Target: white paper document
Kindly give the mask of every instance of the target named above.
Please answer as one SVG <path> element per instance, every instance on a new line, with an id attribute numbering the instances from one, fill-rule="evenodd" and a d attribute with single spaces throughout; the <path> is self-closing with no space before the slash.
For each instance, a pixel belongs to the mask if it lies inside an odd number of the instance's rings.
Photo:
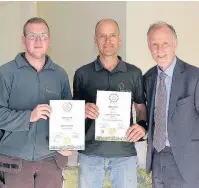
<path id="1" fill-rule="evenodd" d="M 106 91 L 97 91 L 97 100 L 96 105 L 98 106 L 99 110 L 99 115 L 95 122 L 95 138 L 96 140 L 107 141 L 127 141 L 126 132 L 130 125 L 131 102 L 131 92 L 126 92 Z"/>
<path id="2" fill-rule="evenodd" d="M 49 149 L 52 150 L 65 150 L 63 149 L 72 150 L 84 150 L 85 148 L 85 101 L 81 100 L 50 100 L 50 105 L 52 109 L 52 111 L 49 122 Z"/>

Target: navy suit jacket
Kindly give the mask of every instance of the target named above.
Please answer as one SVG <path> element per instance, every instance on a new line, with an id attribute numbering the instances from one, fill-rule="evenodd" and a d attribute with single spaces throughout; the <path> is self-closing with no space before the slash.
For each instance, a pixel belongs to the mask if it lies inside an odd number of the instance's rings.
<path id="1" fill-rule="evenodd" d="M 199 70 L 198 68 L 186 63 L 181 60 L 177 58 L 177 61 L 174 69 L 171 88 L 167 125 L 169 142 L 177 165 L 181 174 L 187 183 L 192 183 L 199 182 Z M 158 73 L 157 70 L 157 65 L 148 71 L 144 76 L 144 81 L 146 97 L 147 101 L 148 123 L 149 127 L 148 134 L 148 142 L 146 163 L 146 167 L 147 173 L 151 171 L 152 162 L 153 158 L 153 145 L 154 119 L 155 98 L 157 78 Z"/>

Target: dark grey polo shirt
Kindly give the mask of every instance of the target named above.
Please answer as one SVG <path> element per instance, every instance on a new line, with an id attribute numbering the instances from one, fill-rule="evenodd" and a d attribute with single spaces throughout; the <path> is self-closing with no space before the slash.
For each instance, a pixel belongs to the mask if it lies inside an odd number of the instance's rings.
<path id="1" fill-rule="evenodd" d="M 85 100 L 86 103 L 96 103 L 96 98 L 97 90 L 114 91 L 128 91 L 132 93 L 132 103 L 134 102 L 138 104 L 145 103 L 145 99 L 143 89 L 143 84 L 142 73 L 140 69 L 133 65 L 129 64 L 125 62 L 118 56 L 119 62 L 117 66 L 111 72 L 105 69 L 100 61 L 98 56 L 96 60 L 89 64 L 83 66 L 78 69 L 75 73 L 73 87 L 73 98 L 76 100 Z M 134 143 L 124 142 L 115 142 L 95 141 L 95 121 L 87 118 L 85 123 L 86 129 L 86 148 L 82 153 L 90 155 L 96 155 L 106 157 L 122 157 L 135 155 L 137 154 L 135 148 Z M 133 117 L 131 115 L 131 126 L 133 122 Z"/>

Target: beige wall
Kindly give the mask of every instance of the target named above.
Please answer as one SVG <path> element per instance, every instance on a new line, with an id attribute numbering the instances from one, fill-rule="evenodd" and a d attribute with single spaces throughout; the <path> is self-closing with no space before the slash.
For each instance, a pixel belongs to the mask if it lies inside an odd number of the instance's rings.
<path id="1" fill-rule="evenodd" d="M 20 42 L 17 40 L 20 40 L 20 32 L 19 28 L 20 18 L 20 3 L 2 2 L 0 4 L 0 21 L 1 25 L 0 34 L 0 39 L 1 43 L 0 48 L 0 65 L 5 63 L 9 61 L 11 57 L 13 59 L 20 48 Z"/>
<path id="2" fill-rule="evenodd" d="M 0 39 L 1 43 L 0 48 L 0 65 L 1 65 L 9 61 L 15 57 L 18 52 L 23 51 L 23 47 L 21 41 L 22 32 L 22 28 L 25 22 L 29 17 L 38 15 L 37 14 L 37 4 L 34 2 L 0 2 L 0 21 L 1 25 L 0 34 Z"/>
<path id="3" fill-rule="evenodd" d="M 178 45 L 177 55 L 182 59 L 193 65 L 199 66 L 199 59 L 198 54 L 199 50 L 198 46 L 199 40 L 199 24 L 198 20 L 199 16 L 199 2 L 127 2 L 127 20 L 126 47 L 126 56 L 128 61 L 133 63 L 142 68 L 143 72 L 147 70 L 155 64 L 151 57 L 151 56 L 147 47 L 146 33 L 150 24 L 156 21 L 162 20 L 167 22 L 171 24 L 175 27 L 178 37 L 179 41 L 179 47 Z"/>
<path id="4" fill-rule="evenodd" d="M 69 75 L 70 81 L 72 83 L 74 73 L 76 69 L 85 64 L 89 63 L 95 59 L 97 54 L 97 50 L 94 43 L 94 29 L 96 24 L 100 19 L 109 17 L 117 20 L 121 28 L 121 32 L 123 36 L 123 45 L 121 49 L 120 53 L 125 60 L 126 53 L 125 49 L 126 45 L 125 41 L 126 27 L 126 2 L 72 2 L 39 2 L 38 7 L 39 12 L 39 16 L 43 17 L 49 23 L 51 31 L 52 41 L 51 47 L 49 53 L 55 62 L 65 68 Z"/>
<path id="5" fill-rule="evenodd" d="M 174 25 L 178 35 L 179 42 L 179 46 L 177 51 L 177 55 L 184 60 L 199 67 L 199 63 L 197 55 L 198 51 L 199 35 L 198 13 L 199 7 L 199 2 L 36 2 L 0 2 L 0 19 L 1 23 L 6 23 L 1 27 L 0 34 L 1 45 L 0 48 L 1 53 L 0 60 L 0 65 L 14 58 L 17 53 L 23 50 L 23 47 L 21 43 L 21 37 L 22 27 L 26 20 L 30 17 L 38 15 L 44 17 L 49 23 L 53 35 L 52 46 L 49 53 L 57 63 L 63 66 L 68 71 L 71 81 L 74 72 L 76 68 L 94 59 L 97 51 L 93 42 L 94 26 L 97 21 L 103 17 L 111 17 L 115 19 L 119 22 L 122 31 L 123 39 L 122 49 L 120 54 L 129 62 L 141 67 L 144 72 L 154 65 L 154 63 L 148 50 L 146 40 L 146 33 L 149 25 L 155 21 L 163 20 Z"/>

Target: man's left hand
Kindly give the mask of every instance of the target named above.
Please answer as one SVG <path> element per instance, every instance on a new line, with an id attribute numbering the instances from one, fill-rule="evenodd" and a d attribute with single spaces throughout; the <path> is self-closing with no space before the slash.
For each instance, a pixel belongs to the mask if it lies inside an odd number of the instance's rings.
<path id="1" fill-rule="evenodd" d="M 136 142 L 143 137 L 144 137 L 146 132 L 144 128 L 141 126 L 137 124 L 133 124 L 132 126 L 128 128 L 127 133 L 127 137 L 129 142 Z"/>

